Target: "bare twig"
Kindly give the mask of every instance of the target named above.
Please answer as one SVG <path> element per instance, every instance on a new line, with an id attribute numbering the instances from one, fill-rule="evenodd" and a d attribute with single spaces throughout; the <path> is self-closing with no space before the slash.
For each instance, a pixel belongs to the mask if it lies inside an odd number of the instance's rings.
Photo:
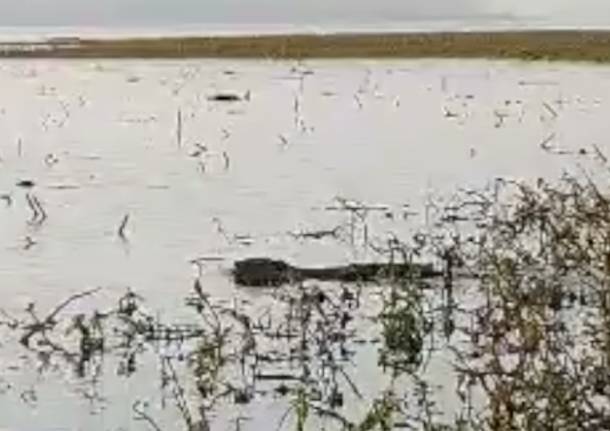
<path id="1" fill-rule="evenodd" d="M 28 310 L 34 321 L 32 324 L 26 325 L 27 331 L 21 338 L 21 343 L 27 347 L 32 336 L 39 333 L 44 334 L 48 330 L 53 328 L 57 323 L 55 319 L 59 313 L 73 302 L 75 301 L 94 294 L 101 290 L 101 288 L 96 288 L 90 290 L 72 295 L 55 307 L 44 319 L 40 320 L 34 312 L 34 307 L 32 303 L 28 308 Z"/>
<path id="2" fill-rule="evenodd" d="M 174 384 L 173 391 L 177 406 L 180 411 L 188 431 L 195 431 L 195 423 L 194 423 L 184 394 L 185 394 L 184 388 L 180 384 L 179 378 L 171 360 L 169 357 L 164 357 L 165 364 L 171 373 L 171 380 Z M 202 430 L 203 426 L 199 425 Z"/>
<path id="3" fill-rule="evenodd" d="M 142 410 L 140 410 L 140 405 L 141 407 L 142 402 L 138 400 L 132 406 L 132 410 L 135 414 L 134 419 L 137 421 L 144 421 L 148 423 L 155 431 L 163 431 L 154 420 L 152 417 Z"/>
<path id="4" fill-rule="evenodd" d="M 26 195 L 26 200 L 29 206 L 33 213 L 29 223 L 35 225 L 39 225 L 43 223 L 46 219 L 47 215 L 45 211 L 37 197 L 32 194 L 28 193 Z"/>
<path id="5" fill-rule="evenodd" d="M 125 214 L 119 226 L 117 233 L 121 240 L 126 241 L 127 241 L 125 230 L 127 226 L 129 219 L 129 214 Z"/>
<path id="6" fill-rule="evenodd" d="M 548 102 L 544 102 L 543 105 L 547 111 L 551 114 L 553 118 L 557 118 L 558 117 L 558 113 L 557 112 Z"/>
<path id="7" fill-rule="evenodd" d="M 36 196 L 32 195 L 32 199 L 34 203 L 38 210 L 39 215 L 40 213 L 40 218 L 39 223 L 41 223 L 47 219 L 47 214 L 42 205 L 40 201 Z"/>
<path id="8" fill-rule="evenodd" d="M 36 244 L 36 241 L 29 236 L 26 236 L 25 239 L 25 244 L 23 248 L 24 250 L 28 250 Z"/>
<path id="9" fill-rule="evenodd" d="M 551 141 L 552 141 L 555 139 L 556 135 L 555 133 L 552 133 L 541 142 L 540 146 L 543 150 L 547 151 L 551 150 L 551 145 L 549 145 Z"/>
<path id="10" fill-rule="evenodd" d="M 608 162 L 608 158 L 606 156 L 600 149 L 595 143 L 593 146 L 597 156 L 601 162 L 605 164 Z"/>
<path id="11" fill-rule="evenodd" d="M 91 289 L 83 292 L 72 295 L 61 303 L 45 318 L 44 322 L 54 322 L 55 317 L 64 309 L 73 302 L 81 299 L 95 294 L 101 290 L 99 286 L 98 288 Z"/>
<path id="12" fill-rule="evenodd" d="M 182 116 L 182 112 L 180 108 L 179 107 L 177 111 L 176 126 L 176 141 L 177 145 L 179 148 L 182 146 L 183 120 Z"/>
<path id="13" fill-rule="evenodd" d="M 328 237 L 337 238 L 338 234 L 343 227 L 344 226 L 340 225 L 332 229 L 328 230 L 307 231 L 297 232 L 288 232 L 294 238 L 320 240 Z"/>
<path id="14" fill-rule="evenodd" d="M 225 151 L 224 150 L 222 154 L 224 162 L 224 167 L 225 171 L 229 170 L 230 166 L 230 159 L 228 153 Z"/>

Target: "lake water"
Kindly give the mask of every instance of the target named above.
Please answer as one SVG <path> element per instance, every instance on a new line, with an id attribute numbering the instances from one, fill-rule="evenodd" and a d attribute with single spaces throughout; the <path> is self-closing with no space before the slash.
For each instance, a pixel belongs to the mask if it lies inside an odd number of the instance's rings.
<path id="1" fill-rule="evenodd" d="M 165 315 L 176 315 L 198 274 L 206 291 L 216 298 L 231 299 L 237 292 L 226 272 L 235 259 L 259 255 L 279 257 L 300 265 L 325 265 L 378 258 L 364 243 L 362 223 L 349 230 L 349 214 L 331 209 L 341 198 L 375 207 L 366 218 L 368 240 L 383 240 L 391 234 L 409 235 L 426 223 L 426 203 L 435 198 L 446 198 L 463 188 L 488 186 L 497 176 L 527 179 L 558 177 L 566 169 L 576 170 L 573 153 L 596 146 L 603 151 L 609 150 L 610 67 L 581 64 L 435 60 L 413 61 L 321 61 L 293 62 L 206 60 L 177 61 L 7 61 L 0 64 L 0 194 L 11 197 L 0 202 L 0 283 L 3 293 L 2 310 L 18 316 L 32 300 L 44 311 L 72 294 L 98 285 L 104 290 L 84 304 L 109 304 L 131 287 L 145 297 L 149 308 Z M 110 407 L 98 412 L 77 396 L 56 394 L 65 377 L 59 373 L 47 381 L 18 359 L 24 352 L 8 340 L 0 348 L 0 362 L 8 367 L 0 376 L 14 390 L 0 390 L 0 426 L 21 430 L 60 429 L 146 429 L 146 424 L 131 422 L 130 402 L 156 372 L 152 364 L 134 384 L 101 384 Z M 340 240 L 295 240 L 294 233 L 342 227 Z M 37 224 L 25 193 L 38 199 L 48 218 Z M 35 409 L 19 395 L 32 386 L 39 390 Z M 265 303 L 266 293 L 240 290 L 239 296 Z M 242 101 L 224 102 L 209 99 L 220 92 L 238 95 Z M 269 419 L 261 413 L 245 429 L 264 429 Z M 198 268 L 190 262 L 203 256 L 221 259 Z M 15 185 L 24 179 L 36 182 L 30 191 Z M 128 214 L 124 240 L 117 233 L 122 220 Z M 368 365 L 360 365 L 359 375 L 366 381 Z M 166 425 L 177 419 L 169 414 Z"/>

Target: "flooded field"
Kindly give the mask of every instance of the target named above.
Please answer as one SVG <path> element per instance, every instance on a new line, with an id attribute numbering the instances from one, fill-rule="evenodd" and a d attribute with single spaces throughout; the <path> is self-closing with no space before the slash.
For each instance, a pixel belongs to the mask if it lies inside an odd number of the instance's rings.
<path id="1" fill-rule="evenodd" d="M 236 259 L 257 256 L 279 258 L 300 266 L 322 266 L 383 259 L 373 246 L 394 237 L 406 238 L 429 225 L 433 202 L 449 202 L 454 194 L 470 188 L 485 188 L 498 178 L 555 179 L 567 170 L 578 175 L 575 155 L 607 153 L 610 104 L 610 67 L 567 64 L 446 60 L 378 61 L 366 60 L 289 62 L 213 60 L 157 61 L 11 61 L 0 63 L 0 273 L 2 321 L 0 345 L 0 428 L 23 430 L 142 430 L 155 428 L 139 411 L 146 410 L 162 430 L 183 429 L 184 412 L 166 397 L 177 395 L 162 384 L 164 365 L 155 358 L 177 351 L 174 345 L 142 346 L 137 372 L 99 374 L 89 369 L 77 377 L 70 367 L 43 359 L 22 346 L 10 323 L 27 318 L 31 302 L 43 317 L 72 295 L 99 287 L 98 291 L 68 305 L 67 315 L 112 307 L 129 289 L 144 298 L 145 309 L 159 321 L 191 322 L 192 316 L 185 304 L 196 281 L 212 300 L 252 317 L 280 311 L 275 290 L 234 287 L 229 271 Z M 354 312 L 353 330 L 360 342 L 348 367 L 357 390 L 345 413 L 357 415 L 389 378 L 377 367 L 378 332 L 369 322 L 381 306 L 382 285 L 364 291 L 365 305 Z M 294 422 L 282 420 L 290 402 L 276 395 L 277 386 L 268 386 L 254 402 L 222 405 L 213 411 L 213 429 L 294 429 Z M 428 372 L 442 384 L 437 409 L 450 415 L 454 405 L 449 359 L 432 361 Z M 113 369 L 123 359 L 114 357 L 95 365 Z M 324 282 L 323 288 L 338 298 L 342 287 Z M 311 422 L 306 429 L 321 429 L 322 423 Z"/>

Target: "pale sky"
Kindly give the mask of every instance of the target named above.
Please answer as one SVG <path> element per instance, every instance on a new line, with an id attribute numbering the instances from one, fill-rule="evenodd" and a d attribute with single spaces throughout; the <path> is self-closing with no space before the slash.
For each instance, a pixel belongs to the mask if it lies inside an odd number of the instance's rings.
<path id="1" fill-rule="evenodd" d="M 522 21 L 542 20 L 552 24 L 577 26 L 581 25 L 610 26 L 610 0 L 0 0 L 0 26 L 147 26 L 218 23 L 223 24 L 309 24 L 358 23 L 392 21 L 407 21 L 464 19 L 478 21 L 500 16 L 513 17 Z"/>

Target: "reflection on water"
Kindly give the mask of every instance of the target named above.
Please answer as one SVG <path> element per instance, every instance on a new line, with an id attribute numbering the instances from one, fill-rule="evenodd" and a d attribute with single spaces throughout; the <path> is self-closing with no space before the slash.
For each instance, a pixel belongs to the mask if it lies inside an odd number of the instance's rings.
<path id="1" fill-rule="evenodd" d="M 197 275 L 206 293 L 219 300 L 231 301 L 236 293 L 226 272 L 234 259 L 252 255 L 279 257 L 304 266 L 377 259 L 369 244 L 387 239 L 391 234 L 406 236 L 426 222 L 427 204 L 433 196 L 448 196 L 463 187 L 485 185 L 500 176 L 531 178 L 560 175 L 569 155 L 594 144 L 604 150 L 609 86 L 607 67 L 554 64 L 493 63 L 478 61 L 362 61 L 307 62 L 207 61 L 160 62 L 12 61 L 0 64 L 0 196 L 0 275 L 4 296 L 1 308 L 11 316 L 21 315 L 32 300 L 42 314 L 73 293 L 98 286 L 103 290 L 77 305 L 77 311 L 108 307 L 130 287 L 146 298 L 147 308 L 168 318 L 185 318 L 183 304 Z M 132 401 L 149 394 L 146 385 L 158 372 L 156 361 L 144 361 L 135 379 L 102 381 L 85 388 L 61 367 L 41 378 L 27 371 L 39 362 L 23 357 L 23 350 L 7 335 L 0 353 L 7 370 L 0 373 L 0 403 L 3 413 L 0 425 L 34 430 L 53 423 L 57 428 L 118 429 L 133 420 Z M 267 293 L 244 290 L 239 295 L 258 306 L 269 301 Z M 358 374 L 366 385 L 377 365 L 358 360 Z M 250 95 L 236 100 L 213 100 L 216 94 Z M 368 209 L 357 214 L 344 208 L 357 201 Z M 58 394 L 58 386 L 66 378 L 75 391 Z M 103 408 L 83 400 L 103 399 Z M 335 235 L 303 235 L 324 230 Z M 169 414 L 165 426 L 179 419 Z M 57 409 L 70 413 L 58 419 Z M 270 410 L 281 418 L 281 407 Z M 375 356 L 365 349 L 362 358 Z"/>

